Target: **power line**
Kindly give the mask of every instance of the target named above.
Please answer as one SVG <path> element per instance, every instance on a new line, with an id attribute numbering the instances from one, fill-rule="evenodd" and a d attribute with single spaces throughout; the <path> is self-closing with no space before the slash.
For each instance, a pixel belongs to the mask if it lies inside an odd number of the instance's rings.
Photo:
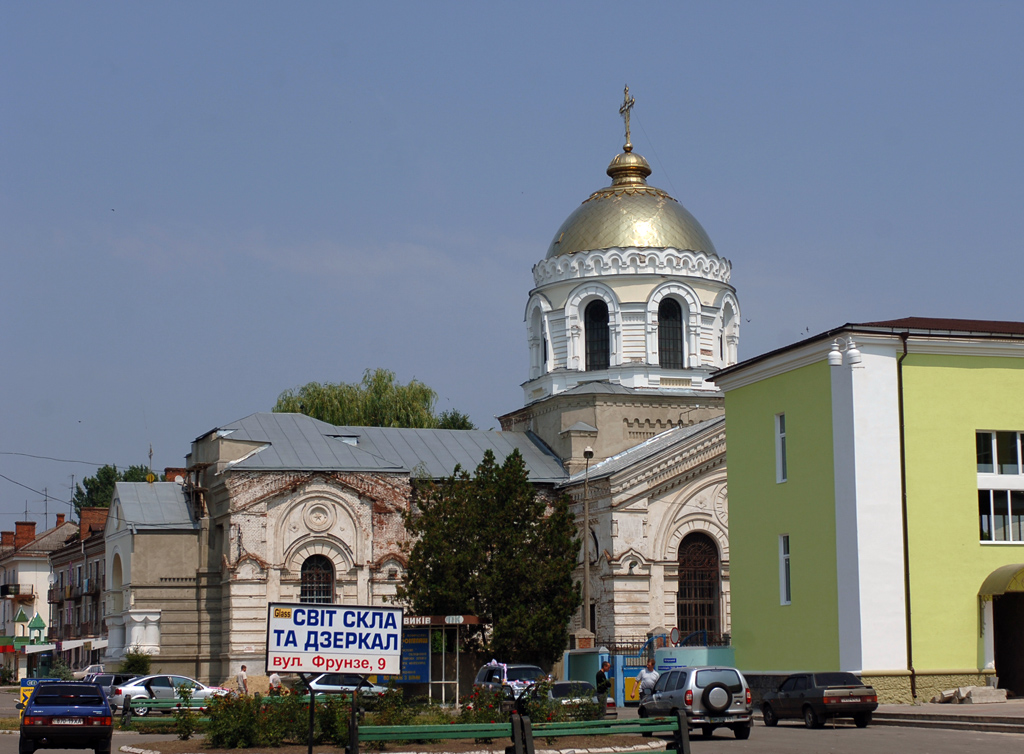
<path id="1" fill-rule="evenodd" d="M 12 455 L 44 460 L 48 460 L 65 463 L 73 463 L 100 467 L 108 464 L 106 463 L 100 463 L 71 459 L 64 459 L 46 456 L 20 452 L 4 451 L 0 451 L 0 455 Z"/>

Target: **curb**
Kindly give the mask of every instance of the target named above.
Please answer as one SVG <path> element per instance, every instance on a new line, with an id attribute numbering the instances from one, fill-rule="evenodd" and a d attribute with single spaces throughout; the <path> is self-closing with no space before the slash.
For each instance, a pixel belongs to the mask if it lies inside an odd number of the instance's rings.
<path id="1" fill-rule="evenodd" d="M 574 749 L 535 749 L 536 754 L 621 754 L 625 752 L 665 751 L 667 743 L 662 741 L 627 747 L 580 748 Z M 129 754 L 162 754 L 159 752 L 125 745 L 120 747 L 119 751 Z M 464 753 L 467 754 L 495 754 L 490 750 L 478 750 Z M 413 751 L 408 752 L 394 752 L 390 754 L 420 754 Z"/>

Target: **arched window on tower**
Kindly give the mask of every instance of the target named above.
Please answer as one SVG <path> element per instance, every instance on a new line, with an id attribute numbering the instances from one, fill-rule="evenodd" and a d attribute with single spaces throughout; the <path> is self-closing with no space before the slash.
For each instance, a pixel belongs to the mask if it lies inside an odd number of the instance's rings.
<path id="1" fill-rule="evenodd" d="M 670 369 L 684 369 L 684 345 L 682 311 L 680 304 L 675 299 L 665 298 L 658 305 L 658 336 L 659 362 L 662 367 Z"/>
<path id="2" fill-rule="evenodd" d="M 585 310 L 586 370 L 591 371 L 608 369 L 610 365 L 610 339 L 608 321 L 608 308 L 606 302 L 599 300 L 595 300 L 588 304 Z"/>
<path id="3" fill-rule="evenodd" d="M 303 603 L 319 603 L 328 604 L 334 602 L 334 567 L 330 560 L 322 554 L 309 556 L 303 563 L 301 569 L 301 587 L 299 601 Z"/>
<path id="4" fill-rule="evenodd" d="M 680 545 L 677 608 L 677 624 L 682 638 L 697 632 L 706 632 L 707 642 L 713 644 L 719 642 L 720 624 L 720 567 L 718 549 L 714 540 L 706 534 L 695 532 L 686 536 Z"/>

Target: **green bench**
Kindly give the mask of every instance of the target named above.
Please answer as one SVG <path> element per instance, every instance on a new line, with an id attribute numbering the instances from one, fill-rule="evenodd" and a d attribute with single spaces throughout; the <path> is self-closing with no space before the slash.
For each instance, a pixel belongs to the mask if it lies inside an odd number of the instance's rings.
<path id="1" fill-rule="evenodd" d="M 358 754 L 358 742 L 441 740 L 460 739 L 511 739 L 512 745 L 505 749 L 510 754 L 534 754 L 534 737 L 549 738 L 576 736 L 672 734 L 673 740 L 667 751 L 679 754 L 691 754 L 686 713 L 679 712 L 676 716 L 625 720 L 608 720 L 532 723 L 529 717 L 514 714 L 509 723 L 385 726 L 359 725 L 350 754 Z"/>

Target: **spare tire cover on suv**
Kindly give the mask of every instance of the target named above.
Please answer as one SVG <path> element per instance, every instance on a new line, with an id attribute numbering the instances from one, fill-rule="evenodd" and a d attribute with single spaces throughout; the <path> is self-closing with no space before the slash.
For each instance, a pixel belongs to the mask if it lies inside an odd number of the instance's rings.
<path id="1" fill-rule="evenodd" d="M 706 687 L 703 692 L 701 700 L 704 707 L 708 710 L 715 713 L 720 713 L 728 709 L 732 701 L 732 695 L 724 683 L 716 682 Z"/>

